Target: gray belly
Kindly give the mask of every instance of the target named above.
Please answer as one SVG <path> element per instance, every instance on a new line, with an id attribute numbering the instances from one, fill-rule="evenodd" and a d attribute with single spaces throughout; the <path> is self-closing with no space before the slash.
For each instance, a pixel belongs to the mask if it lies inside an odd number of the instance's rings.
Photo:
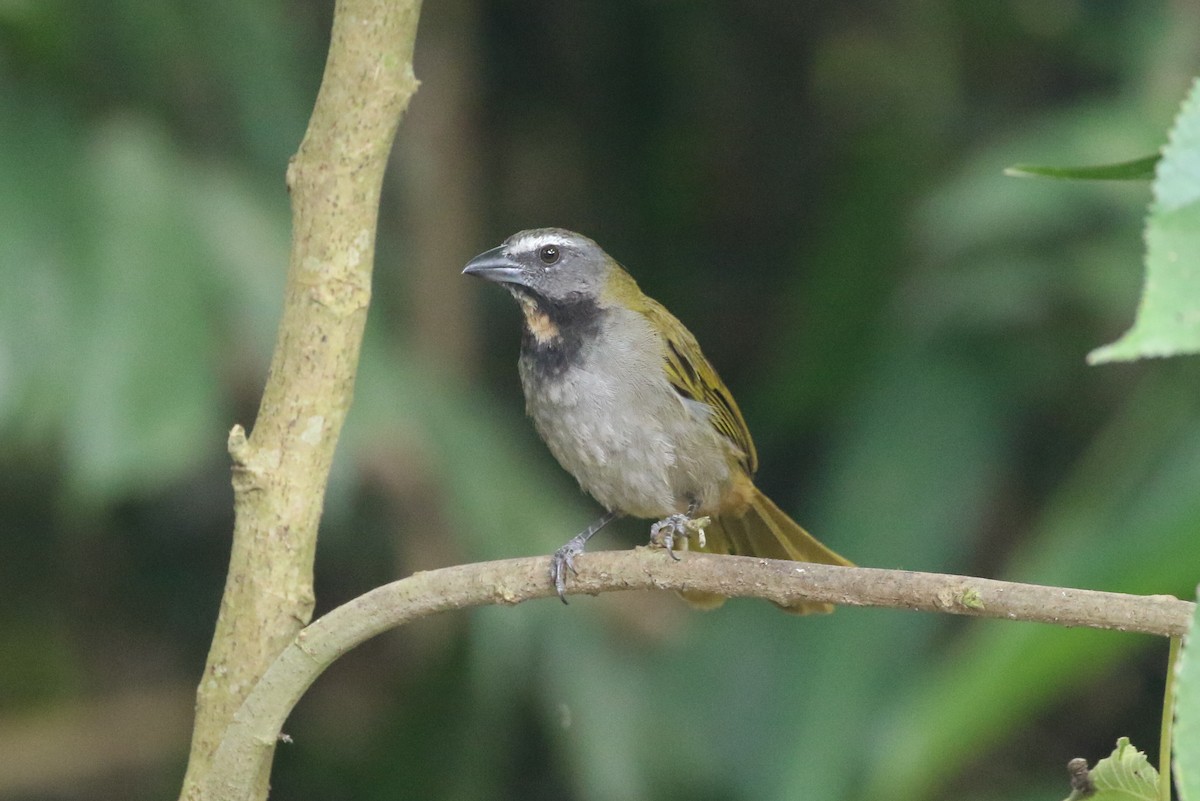
<path id="1" fill-rule="evenodd" d="M 730 446 L 709 422 L 706 406 L 682 398 L 672 389 L 658 365 L 615 364 L 612 368 L 594 359 L 587 359 L 553 377 L 545 377 L 523 359 L 520 365 L 528 413 L 554 456 L 578 481 L 583 489 L 609 510 L 644 518 L 659 518 L 686 510 L 694 498 L 702 513 L 716 505 L 730 479 Z"/>

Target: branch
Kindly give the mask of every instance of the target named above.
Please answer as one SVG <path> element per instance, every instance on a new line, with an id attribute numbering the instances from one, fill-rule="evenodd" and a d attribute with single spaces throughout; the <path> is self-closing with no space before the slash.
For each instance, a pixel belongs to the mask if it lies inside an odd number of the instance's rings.
<path id="1" fill-rule="evenodd" d="M 205 673 L 198 689 L 192 748 L 180 798 L 193 800 L 207 781 L 213 756 L 233 715 L 265 670 L 311 617 L 313 605 L 312 572 L 318 527 L 330 465 L 351 398 L 370 294 L 380 188 L 396 128 L 417 84 L 411 70 L 420 0 L 337 0 L 325 72 L 306 134 L 286 173 L 293 206 L 293 234 L 282 317 L 268 377 L 251 436 L 236 425 L 229 437 L 235 496 L 235 524 L 228 577 Z M 254 798 L 267 796 L 267 764 L 254 779 Z"/>
<path id="2" fill-rule="evenodd" d="M 851 568 L 744 557 L 692 553 L 675 563 L 658 549 L 586 553 L 577 559 L 579 572 L 568 584 L 568 593 L 581 594 L 647 589 L 696 590 L 736 597 L 759 597 L 781 604 L 810 601 L 850 606 L 886 607 L 1174 636 L 1185 634 L 1195 604 L 1164 595 L 1146 596 L 1042 586 L 961 576 L 866 568 Z M 268 762 L 287 715 L 313 681 L 342 654 L 383 631 L 440 612 L 492 604 L 514 605 L 530 599 L 554 597 L 546 558 L 526 558 L 449 567 L 420 573 L 375 589 L 334 610 L 304 629 L 268 670 L 235 717 L 217 753 L 213 773 L 214 780 L 202 797 L 211 801 L 247 800 L 257 774 Z"/>

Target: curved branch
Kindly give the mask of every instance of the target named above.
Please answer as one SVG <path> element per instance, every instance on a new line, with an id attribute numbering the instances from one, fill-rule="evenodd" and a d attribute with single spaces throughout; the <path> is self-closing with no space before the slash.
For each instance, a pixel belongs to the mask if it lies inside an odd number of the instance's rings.
<path id="1" fill-rule="evenodd" d="M 827 565 L 694 553 L 675 563 L 658 549 L 640 548 L 631 550 L 582 554 L 567 591 L 573 595 L 648 589 L 697 590 L 737 597 L 759 597 L 784 605 L 801 600 L 852 606 L 886 607 L 1176 636 L 1185 633 L 1195 604 L 1165 595 L 1147 596 L 1043 586 L 952 575 Z M 228 800 L 249 798 L 254 779 L 267 763 L 287 715 L 312 682 L 342 654 L 383 631 L 435 613 L 491 604 L 513 605 L 530 599 L 554 597 L 554 589 L 548 578 L 548 559 L 539 557 L 463 565 L 420 573 L 375 589 L 334 610 L 304 629 L 268 670 L 237 713 L 217 753 L 211 782 L 203 798 Z"/>

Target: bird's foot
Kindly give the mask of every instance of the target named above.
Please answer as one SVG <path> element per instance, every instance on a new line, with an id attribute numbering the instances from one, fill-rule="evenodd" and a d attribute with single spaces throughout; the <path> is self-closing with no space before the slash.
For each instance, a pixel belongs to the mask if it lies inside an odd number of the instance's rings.
<path id="1" fill-rule="evenodd" d="M 619 516 L 619 512 L 609 511 L 558 549 L 551 557 L 550 576 L 562 603 L 567 604 L 565 593 L 566 575 L 568 571 L 574 574 L 578 573 L 574 563 L 575 557 L 583 553 L 587 542 L 590 538 L 615 518 Z"/>
<path id="2" fill-rule="evenodd" d="M 704 547 L 706 543 L 704 528 L 711 523 L 711 518 L 707 516 L 692 518 L 685 514 L 674 514 L 655 523 L 651 527 L 650 539 L 651 545 L 664 548 L 672 559 L 678 561 L 678 557 L 673 550 L 677 540 L 681 540 L 685 550 L 691 536 L 695 536 L 699 547 Z"/>
<path id="3" fill-rule="evenodd" d="M 567 601 L 565 595 L 567 571 L 577 574 L 577 570 L 574 563 L 575 557 L 584 552 L 587 537 L 581 534 L 574 537 L 554 552 L 551 558 L 550 574 L 558 595 L 565 605 Z"/>

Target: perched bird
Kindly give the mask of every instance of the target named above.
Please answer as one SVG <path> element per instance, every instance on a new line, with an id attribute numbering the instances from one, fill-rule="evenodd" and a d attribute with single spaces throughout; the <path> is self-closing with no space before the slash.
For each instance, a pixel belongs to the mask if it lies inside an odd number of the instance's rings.
<path id="1" fill-rule="evenodd" d="M 702 551 L 842 565 L 852 564 L 813 538 L 755 487 L 752 478 L 758 465 L 755 447 L 737 404 L 687 328 L 657 302 L 643 293 L 630 275 L 591 239 L 568 230 L 548 228 L 520 232 L 470 261 L 462 272 L 500 284 L 515 297 L 525 317 L 518 365 L 528 413 L 555 458 L 608 513 L 559 549 L 552 558 L 551 576 L 563 601 L 567 574 L 590 537 L 618 515 L 654 519 L 650 540 L 672 554 L 676 543 L 691 536 Z M 682 593 L 694 605 L 714 608 L 725 600 L 723 596 L 691 591 Z M 787 611 L 806 613 L 832 611 L 831 605 L 801 602 Z"/>

